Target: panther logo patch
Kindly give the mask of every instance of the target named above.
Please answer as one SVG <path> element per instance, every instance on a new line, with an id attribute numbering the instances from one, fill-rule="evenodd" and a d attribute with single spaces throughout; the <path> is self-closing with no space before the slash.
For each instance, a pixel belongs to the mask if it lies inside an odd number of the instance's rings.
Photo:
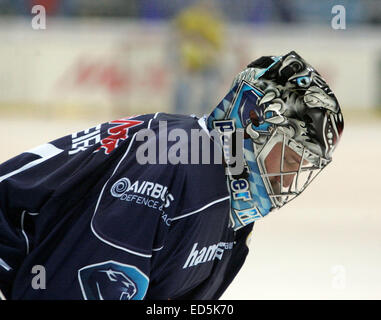
<path id="1" fill-rule="evenodd" d="M 149 281 L 148 277 L 137 268 L 130 265 L 126 265 L 112 261 L 108 261 L 102 263 L 91 265 L 81 268 L 78 272 L 79 281 L 84 299 L 89 300 L 139 300 L 143 299 L 147 290 Z"/>

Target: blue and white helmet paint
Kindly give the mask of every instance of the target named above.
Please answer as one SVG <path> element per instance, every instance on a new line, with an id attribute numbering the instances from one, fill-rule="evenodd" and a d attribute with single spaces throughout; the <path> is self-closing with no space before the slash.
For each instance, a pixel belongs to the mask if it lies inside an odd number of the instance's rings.
<path id="1" fill-rule="evenodd" d="M 270 56 L 262 57 L 249 64 L 247 68 L 236 76 L 229 92 L 207 118 L 208 129 L 218 131 L 223 145 L 228 140 L 232 153 L 224 152 L 228 187 L 231 194 L 231 214 L 233 226 L 236 230 L 261 218 L 298 196 L 332 159 L 332 154 L 338 143 L 343 130 L 343 117 L 337 99 L 321 75 L 295 52 L 293 51 L 283 56 Z M 281 145 L 279 173 L 267 172 L 266 159 L 277 143 Z M 298 155 L 300 159 L 297 170 L 284 172 L 282 168 L 285 160 L 285 150 L 286 146 Z M 242 155 L 241 171 L 233 170 L 237 163 L 232 163 L 229 154 Z M 290 173 L 293 178 L 292 183 L 284 187 L 283 181 Z M 275 188 L 271 176 L 278 176 L 280 187 Z M 236 139 L 242 137 L 241 141 Z"/>

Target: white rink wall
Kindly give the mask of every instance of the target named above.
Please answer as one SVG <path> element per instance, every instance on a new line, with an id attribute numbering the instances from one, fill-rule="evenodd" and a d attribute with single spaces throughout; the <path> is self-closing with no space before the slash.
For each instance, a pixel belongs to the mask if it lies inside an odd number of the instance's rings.
<path id="1" fill-rule="evenodd" d="M 0 109 L 22 109 L 63 113 L 68 110 L 75 115 L 92 111 L 107 113 L 122 109 L 125 115 L 145 112 L 172 111 L 174 86 L 177 68 L 173 58 L 173 31 L 168 23 L 143 23 L 119 20 L 75 20 L 49 19 L 46 30 L 33 30 L 29 20 L 1 19 L 0 24 Z M 225 51 L 220 60 L 221 67 L 220 86 L 216 94 L 216 103 L 230 85 L 232 77 L 248 63 L 259 56 L 284 54 L 294 49 L 319 70 L 330 84 L 342 105 L 347 109 L 372 108 L 380 106 L 381 68 L 381 29 L 361 29 L 333 30 L 329 25 L 309 28 L 279 26 L 263 27 L 243 24 L 227 26 Z"/>

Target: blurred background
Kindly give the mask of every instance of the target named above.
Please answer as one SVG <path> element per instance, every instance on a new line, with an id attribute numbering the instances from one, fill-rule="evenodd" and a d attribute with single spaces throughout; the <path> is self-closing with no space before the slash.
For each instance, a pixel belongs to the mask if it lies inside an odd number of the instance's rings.
<path id="1" fill-rule="evenodd" d="M 256 224 L 247 263 L 224 295 L 223 299 L 381 299 L 381 223 L 380 210 L 376 203 L 381 176 L 378 166 L 381 162 L 381 0 L 234 0 L 206 0 L 202 1 L 180 0 L 0 0 L 0 162 L 25 150 L 63 135 L 78 131 L 98 123 L 126 116 L 157 111 L 200 115 L 210 112 L 227 92 L 234 76 L 254 59 L 264 55 L 283 55 L 294 49 L 318 70 L 331 86 L 341 104 L 345 119 L 345 131 L 333 163 L 303 195 L 277 213 Z"/>

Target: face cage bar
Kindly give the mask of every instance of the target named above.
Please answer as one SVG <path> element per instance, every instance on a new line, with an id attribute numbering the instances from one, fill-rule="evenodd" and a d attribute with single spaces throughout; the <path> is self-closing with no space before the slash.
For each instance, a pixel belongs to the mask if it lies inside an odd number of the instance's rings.
<path id="1" fill-rule="evenodd" d="M 293 200 L 303 192 L 307 187 L 321 172 L 330 162 L 330 161 L 309 151 L 307 148 L 290 137 L 284 132 L 279 133 L 277 128 L 273 133 L 265 145 L 257 156 L 257 162 L 260 170 L 261 176 L 273 206 L 278 209 Z M 269 150 L 265 150 L 268 143 L 277 135 L 283 134 L 282 145 L 282 151 L 280 165 L 280 173 L 267 173 L 267 170 L 264 161 L 268 155 L 272 148 Z M 298 171 L 291 171 L 283 172 L 286 140 L 287 139 L 302 147 L 302 152 Z M 312 154 L 318 159 L 318 163 L 308 167 L 303 167 L 303 163 L 306 158 L 306 154 Z M 276 193 L 273 188 L 269 178 L 274 176 L 280 176 L 280 193 Z M 286 187 L 282 187 L 284 182 L 283 178 L 286 175 L 295 175 L 294 179 L 286 191 L 282 190 Z M 298 181 L 302 173 L 307 172 L 311 171 L 302 187 L 298 189 Z M 299 154 L 296 150 L 290 148 L 294 151 Z M 268 152 L 263 156 L 264 151 Z M 295 191 L 292 190 L 294 186 Z M 274 147 L 275 143 L 272 147 Z"/>

